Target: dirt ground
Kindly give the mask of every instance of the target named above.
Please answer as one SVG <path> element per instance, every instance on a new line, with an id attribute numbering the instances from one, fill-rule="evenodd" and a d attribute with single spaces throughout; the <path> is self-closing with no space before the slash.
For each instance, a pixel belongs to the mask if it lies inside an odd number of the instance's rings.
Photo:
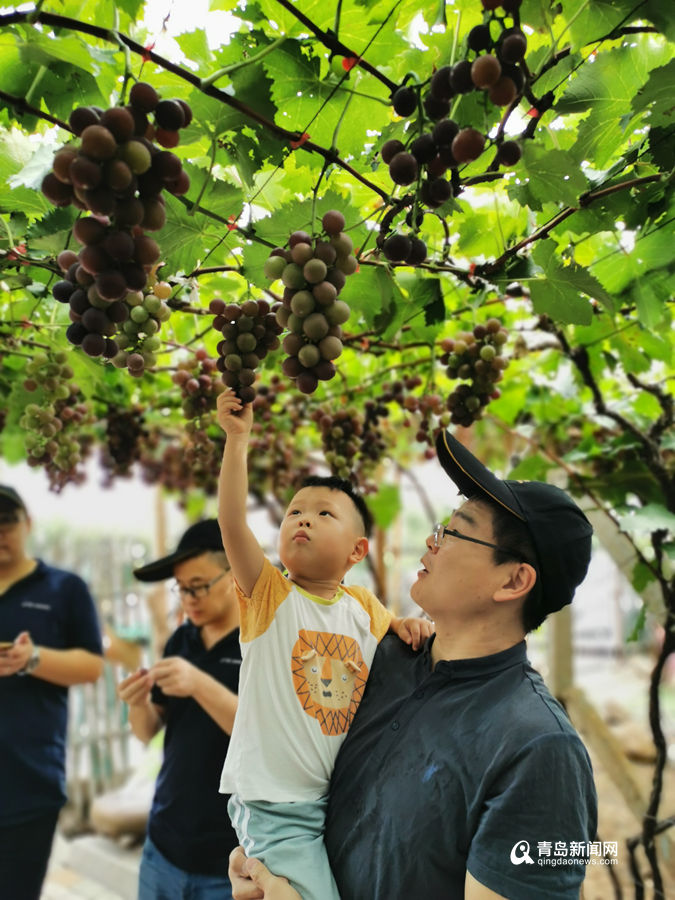
<path id="1" fill-rule="evenodd" d="M 618 663 L 602 672 L 589 672 L 577 680 L 605 722 L 631 756 L 639 758 L 653 752 L 652 736 L 648 726 L 647 705 L 648 681 L 653 659 L 645 656 Z M 619 843 L 615 866 L 588 865 L 581 900 L 634 900 L 636 893 L 626 841 L 641 833 L 642 824 L 631 810 L 592 746 L 592 742 L 576 722 L 591 756 L 599 800 L 599 818 L 598 833 L 601 840 Z M 662 725 L 670 754 L 665 769 L 658 817 L 661 822 L 675 814 L 675 672 L 661 685 Z M 675 900 L 675 825 L 666 832 L 670 839 L 670 848 L 663 842 L 658 845 L 658 860 L 667 900 Z M 629 760 L 630 770 L 646 798 L 650 797 L 654 768 L 653 762 Z M 638 867 L 644 881 L 644 900 L 652 900 L 656 897 L 647 859 L 641 848 L 637 850 Z"/>
<path id="2" fill-rule="evenodd" d="M 641 825 L 626 804 L 607 773 L 591 752 L 599 798 L 599 836 L 603 841 L 618 841 L 617 865 L 611 867 L 589 864 L 583 890 L 582 900 L 609 900 L 613 898 L 631 900 L 636 896 L 626 844 L 626 840 L 639 834 Z M 667 818 L 675 813 L 675 768 L 671 762 L 665 769 L 660 818 Z M 675 858 L 669 871 L 662 851 L 659 855 L 660 870 L 664 881 L 666 898 L 675 898 Z M 651 788 L 653 770 L 651 764 L 633 763 L 631 767 L 637 779 L 647 795 Z M 637 857 L 640 871 L 645 882 L 645 900 L 652 900 L 655 896 L 652 882 L 649 876 L 649 866 L 643 852 L 639 852 Z M 675 826 L 668 833 L 675 842 Z M 618 882 L 621 893 L 617 892 L 614 879 Z"/>

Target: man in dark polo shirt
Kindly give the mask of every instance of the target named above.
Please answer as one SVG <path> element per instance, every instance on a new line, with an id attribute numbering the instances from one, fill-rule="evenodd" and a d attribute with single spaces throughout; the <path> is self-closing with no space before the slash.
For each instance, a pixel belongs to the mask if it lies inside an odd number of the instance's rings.
<path id="1" fill-rule="evenodd" d="M 237 842 L 227 812 L 228 797 L 219 793 L 219 781 L 236 710 L 240 657 L 237 601 L 217 522 L 211 519 L 194 524 L 185 532 L 174 553 L 134 571 L 141 581 L 159 581 L 173 576 L 187 619 L 168 639 L 162 660 L 127 677 L 118 687 L 119 696 L 129 704 L 129 718 L 134 734 L 146 743 L 165 725 L 164 754 L 151 809 L 139 876 L 139 900 L 228 900 L 232 893 L 227 873 L 228 855 Z"/>
<path id="2" fill-rule="evenodd" d="M 27 546 L 31 523 L 24 502 L 12 487 L 0 485 L 0 896 L 18 900 L 39 899 L 60 809 L 66 801 L 65 784 L 66 739 L 68 715 L 68 686 L 97 680 L 103 669 L 101 637 L 95 607 L 87 586 L 77 575 L 53 567 L 29 556 Z"/>
<path id="3" fill-rule="evenodd" d="M 332 779 L 325 840 L 332 868 L 342 900 L 577 900 L 597 822 L 597 801 L 588 754 L 564 712 L 526 660 L 525 634 L 570 601 L 589 564 L 592 528 L 580 509 L 564 492 L 547 483 L 500 481 L 448 433 L 439 435 L 437 453 L 446 472 L 468 500 L 453 515 L 448 526 L 436 526 L 426 541 L 427 548 L 411 596 L 435 623 L 436 632 L 419 654 L 387 637 L 379 644 L 360 707 L 337 759 Z M 231 857 L 235 900 L 297 900 L 297 894 L 280 879 L 272 878 L 259 861 L 246 862 L 240 850 Z M 254 881 L 240 877 L 248 870 Z"/>

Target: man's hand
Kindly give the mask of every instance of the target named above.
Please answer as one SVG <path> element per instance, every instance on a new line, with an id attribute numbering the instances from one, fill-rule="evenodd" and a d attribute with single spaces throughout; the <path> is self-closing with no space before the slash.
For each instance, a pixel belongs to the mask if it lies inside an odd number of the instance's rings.
<path id="1" fill-rule="evenodd" d="M 234 900 L 302 900 L 300 894 L 291 887 L 286 878 L 275 876 L 257 859 L 247 859 L 242 848 L 238 847 L 231 851 L 228 874 L 232 884 Z"/>
<path id="2" fill-rule="evenodd" d="M 249 435 L 252 425 L 252 407 L 250 403 L 243 405 L 231 388 L 226 388 L 217 398 L 217 421 L 228 436 L 241 435 Z"/>
<path id="3" fill-rule="evenodd" d="M 149 674 L 153 682 L 159 686 L 166 696 L 189 697 L 195 693 L 197 682 L 201 672 L 194 666 L 181 657 L 167 657 L 152 665 Z"/>
<path id="4" fill-rule="evenodd" d="M 426 619 L 414 617 L 407 617 L 397 620 L 394 624 L 394 629 L 401 640 L 411 645 L 414 650 L 419 649 L 423 644 L 434 632 L 434 627 L 433 623 Z"/>
<path id="5" fill-rule="evenodd" d="M 21 632 L 15 640 L 10 648 L 0 651 L 0 677 L 13 675 L 24 669 L 33 652 L 34 645 L 28 632 Z"/>
<path id="6" fill-rule="evenodd" d="M 117 689 L 118 697 L 130 706 L 139 708 L 148 705 L 150 701 L 150 693 L 153 681 L 147 669 L 141 668 L 118 684 Z"/>

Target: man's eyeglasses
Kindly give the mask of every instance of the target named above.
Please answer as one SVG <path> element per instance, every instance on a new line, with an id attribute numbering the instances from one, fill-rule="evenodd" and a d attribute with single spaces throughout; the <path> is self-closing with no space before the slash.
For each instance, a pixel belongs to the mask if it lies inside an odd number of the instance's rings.
<path id="1" fill-rule="evenodd" d="M 436 523 L 433 527 L 433 534 L 434 546 L 437 550 L 440 547 L 445 535 L 486 546 L 496 550 L 501 550 L 503 549 L 493 543 L 488 542 L 465 535 L 453 529 L 448 529 L 441 523 Z"/>
<path id="2" fill-rule="evenodd" d="M 173 593 L 181 597 L 190 596 L 195 599 L 203 598 L 207 595 L 212 586 L 225 576 L 226 572 L 223 571 L 213 579 L 210 582 L 189 587 L 177 583 L 173 585 L 171 589 Z"/>

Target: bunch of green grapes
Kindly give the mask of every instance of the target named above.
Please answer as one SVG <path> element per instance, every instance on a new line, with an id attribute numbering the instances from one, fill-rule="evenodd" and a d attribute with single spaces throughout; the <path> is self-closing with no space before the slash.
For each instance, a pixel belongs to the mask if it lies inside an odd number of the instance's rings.
<path id="1" fill-rule="evenodd" d="M 282 364 L 283 373 L 293 379 L 301 392 L 309 394 L 315 391 L 320 381 L 330 380 L 336 373 L 335 361 L 342 352 L 342 325 L 348 320 L 350 313 L 349 305 L 337 298 L 348 276 L 357 270 L 358 264 L 354 255 L 351 238 L 344 232 L 345 220 L 339 211 L 330 210 L 322 218 L 323 234 L 315 237 L 304 231 L 295 231 L 290 236 L 287 248 L 275 248 L 265 264 L 265 275 L 273 281 L 280 278 L 285 287 L 282 306 L 276 310 L 277 320 L 282 328 L 288 331 L 283 340 L 283 349 L 287 355 Z"/>

